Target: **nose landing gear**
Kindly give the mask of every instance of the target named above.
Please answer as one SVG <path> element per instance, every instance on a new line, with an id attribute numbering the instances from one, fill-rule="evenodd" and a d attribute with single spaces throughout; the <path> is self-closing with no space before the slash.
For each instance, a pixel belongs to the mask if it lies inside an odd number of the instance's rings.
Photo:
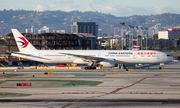
<path id="1" fill-rule="evenodd" d="M 166 68 L 162 66 L 164 66 L 164 63 L 160 63 L 160 65 L 159 69 L 164 69 Z"/>

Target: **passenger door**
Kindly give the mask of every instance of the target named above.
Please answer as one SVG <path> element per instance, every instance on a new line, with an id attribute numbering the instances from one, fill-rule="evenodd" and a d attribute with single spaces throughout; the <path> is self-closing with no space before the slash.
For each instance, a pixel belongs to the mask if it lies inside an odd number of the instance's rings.
<path id="1" fill-rule="evenodd" d="M 160 53 L 157 53 L 156 56 L 157 59 L 160 59 Z"/>
<path id="2" fill-rule="evenodd" d="M 68 55 L 68 59 L 71 59 L 72 56 Z"/>
<path id="3" fill-rule="evenodd" d="M 137 53 L 133 53 L 133 59 L 137 59 Z"/>
<path id="4" fill-rule="evenodd" d="M 37 54 L 40 56 L 38 57 L 42 57 L 42 53 Z"/>
<path id="5" fill-rule="evenodd" d="M 101 57 L 101 53 L 98 53 L 98 57 Z"/>

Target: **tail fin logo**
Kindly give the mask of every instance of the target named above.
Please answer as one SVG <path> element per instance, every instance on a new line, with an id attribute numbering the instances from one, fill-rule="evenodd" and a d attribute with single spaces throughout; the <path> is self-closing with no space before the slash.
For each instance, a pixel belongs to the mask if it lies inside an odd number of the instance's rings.
<path id="1" fill-rule="evenodd" d="M 22 48 L 26 48 L 28 46 L 29 42 L 27 42 L 27 40 L 23 37 L 17 37 L 23 41 L 16 41 L 18 42 L 22 44 L 23 45 L 19 45 L 22 46 Z"/>

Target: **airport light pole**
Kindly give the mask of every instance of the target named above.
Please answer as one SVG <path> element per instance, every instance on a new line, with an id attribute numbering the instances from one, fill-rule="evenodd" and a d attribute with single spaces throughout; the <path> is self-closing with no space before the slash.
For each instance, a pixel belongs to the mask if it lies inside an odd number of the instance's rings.
<path id="1" fill-rule="evenodd" d="M 124 35 L 123 26 L 125 26 L 125 23 L 124 22 L 120 22 L 120 23 L 122 26 L 122 30 L 123 34 L 121 39 L 122 41 L 122 51 L 123 49 L 123 45 L 124 47 L 123 43 L 123 39 Z"/>
<path id="2" fill-rule="evenodd" d="M 132 47 L 133 45 L 133 31 L 134 27 L 130 25 L 129 26 L 132 30 L 132 38 L 131 36 L 132 40 Z"/>
<path id="3" fill-rule="evenodd" d="M 130 31 L 130 36 L 131 38 L 131 25 L 129 25 Z M 130 37 L 129 39 L 129 48 L 131 45 L 130 44 Z"/>
<path id="4" fill-rule="evenodd" d="M 142 31 L 141 40 L 141 51 L 142 49 L 142 37 L 143 33 Z M 141 28 L 143 32 L 143 27 L 141 27 Z"/>
<path id="5" fill-rule="evenodd" d="M 138 32 L 139 29 L 136 25 L 137 33 L 137 50 L 138 48 L 138 42 L 139 30 Z"/>
<path id="6" fill-rule="evenodd" d="M 132 26 L 132 46 L 133 44 L 133 38 L 134 40 L 133 36 L 134 26 Z"/>
<path id="7" fill-rule="evenodd" d="M 147 40 L 148 34 L 147 36 L 148 28 L 144 28 L 146 29 L 146 51 L 147 49 Z"/>

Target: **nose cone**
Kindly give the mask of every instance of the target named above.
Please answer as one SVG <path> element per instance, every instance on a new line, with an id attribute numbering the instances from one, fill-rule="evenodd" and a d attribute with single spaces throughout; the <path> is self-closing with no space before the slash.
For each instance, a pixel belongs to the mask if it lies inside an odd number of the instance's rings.
<path id="1" fill-rule="evenodd" d="M 173 60 L 175 58 L 172 56 L 170 56 L 166 59 L 169 61 L 166 62 L 169 62 Z"/>
<path id="2" fill-rule="evenodd" d="M 171 61 L 175 58 L 172 56 L 171 56 L 169 57 L 169 61 Z"/>
<path id="3" fill-rule="evenodd" d="M 171 61 L 175 58 L 174 57 L 167 53 L 166 52 L 167 56 L 167 62 Z"/>

